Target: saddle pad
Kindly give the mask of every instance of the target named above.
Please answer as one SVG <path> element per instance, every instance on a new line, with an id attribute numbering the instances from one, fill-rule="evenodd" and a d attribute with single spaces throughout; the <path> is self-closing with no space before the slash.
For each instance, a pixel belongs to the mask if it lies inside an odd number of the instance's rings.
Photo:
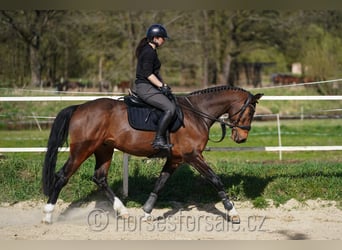
<path id="1" fill-rule="evenodd" d="M 159 120 L 163 113 L 162 111 L 155 109 L 146 108 L 142 107 L 137 107 L 127 106 L 128 112 L 128 119 L 130 126 L 134 128 L 134 129 L 148 131 L 156 131 L 158 127 L 158 124 Z M 182 122 L 178 117 L 173 118 L 175 119 L 170 123 L 169 130 L 170 132 L 174 132 L 178 130 L 183 123 Z"/>

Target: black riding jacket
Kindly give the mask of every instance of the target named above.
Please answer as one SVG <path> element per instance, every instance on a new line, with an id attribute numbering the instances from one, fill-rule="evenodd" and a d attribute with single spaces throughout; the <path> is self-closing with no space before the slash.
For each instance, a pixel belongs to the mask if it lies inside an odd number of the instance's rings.
<path id="1" fill-rule="evenodd" d="M 162 79 L 159 72 L 161 67 L 161 64 L 157 54 L 157 51 L 154 49 L 148 44 L 145 44 L 147 45 L 143 47 L 141 52 L 138 58 L 138 60 L 136 72 L 136 84 L 143 82 L 145 83 L 150 81 L 146 78 L 152 74 L 153 74 L 161 81 L 163 80 Z"/>

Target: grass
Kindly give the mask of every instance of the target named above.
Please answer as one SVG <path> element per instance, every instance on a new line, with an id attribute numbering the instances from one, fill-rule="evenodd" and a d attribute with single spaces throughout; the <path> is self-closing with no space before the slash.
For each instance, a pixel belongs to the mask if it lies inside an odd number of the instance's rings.
<path id="1" fill-rule="evenodd" d="M 233 200 L 250 200 L 257 207 L 267 207 L 267 199 L 272 199 L 276 205 L 282 204 L 292 198 L 302 201 L 319 198 L 342 202 L 342 151 L 314 152 L 283 152 L 283 160 L 279 161 L 277 152 L 220 152 L 212 151 L 203 153 L 208 163 L 221 178 L 225 186 L 227 192 Z M 44 153 L 10 153 L 3 156 L 0 160 L 0 202 L 13 202 L 32 199 L 44 199 L 41 190 L 41 171 Z M 190 166 L 184 164 L 175 173 L 166 185 L 158 200 L 157 206 L 170 206 L 170 201 L 175 201 L 187 203 L 206 203 L 219 201 L 216 191 Z M 282 121 L 282 135 L 283 145 L 342 145 L 342 136 L 336 131 L 341 131 L 340 120 L 313 120 L 295 121 Z M 129 163 L 129 196 L 124 202 L 129 206 L 142 206 L 152 189 L 165 160 L 131 157 Z M 91 180 L 94 168 L 94 160 L 92 156 L 81 167 L 62 191 L 60 198 L 66 201 L 81 202 L 94 200 L 100 195 L 100 199 L 106 199 Z M 274 121 L 260 122 L 255 121 L 248 142 L 243 145 L 237 145 L 228 138 L 217 144 L 209 141 L 208 146 L 233 147 L 268 146 L 277 146 L 277 129 Z M 45 147 L 49 131 L 0 131 L 1 140 L 0 147 Z M 108 177 L 111 187 L 120 197 L 122 189 L 122 153 L 118 152 L 115 156 Z M 218 139 L 220 135 L 220 126 L 213 126 L 210 135 L 212 139 Z M 57 165 L 57 169 L 62 166 L 67 157 L 67 153 L 61 153 Z"/>
<path id="2" fill-rule="evenodd" d="M 342 193 L 342 162 L 327 162 L 318 160 L 291 162 L 272 162 L 267 164 L 260 162 L 246 162 L 238 164 L 230 161 L 220 159 L 212 167 L 225 184 L 226 190 L 233 200 L 251 200 L 255 206 L 264 207 L 266 199 L 272 199 L 276 205 L 282 204 L 292 198 L 302 201 L 319 198 L 323 199 L 341 201 Z M 39 200 L 44 198 L 41 192 L 41 165 L 43 155 L 35 154 L 33 158 L 31 154 L 12 154 L 0 161 L 0 169 L 1 189 L 0 202 L 15 202 L 23 200 L 35 199 Z M 158 200 L 158 206 L 163 206 L 171 201 L 175 201 L 187 203 L 203 203 L 218 202 L 217 192 L 191 167 L 183 164 L 175 173 L 166 185 Z M 132 157 L 129 164 L 129 196 L 125 201 L 128 206 L 141 206 L 146 200 L 154 185 L 163 164 L 162 160 L 150 160 Z M 95 200 L 97 196 L 102 194 L 91 180 L 93 173 L 94 160 L 90 158 L 71 179 L 67 186 L 63 189 L 60 198 L 66 201 L 82 202 Z M 117 153 L 108 177 L 111 186 L 117 194 L 121 195 L 122 180 L 121 153 Z M 67 154 L 63 154 L 59 162 L 60 167 Z"/>
<path id="3" fill-rule="evenodd" d="M 295 120 L 281 120 L 281 140 L 283 146 L 323 146 L 342 145 L 342 134 L 337 131 L 342 131 L 342 125 L 339 119 L 331 119 L 327 120 L 305 120 L 301 121 Z M 249 135 L 248 140 L 245 144 L 237 144 L 228 138 L 221 142 L 220 143 L 208 142 L 208 147 L 253 147 L 274 146 L 278 146 L 278 133 L 276 121 L 260 122 L 254 121 Z M 235 161 L 239 163 L 247 161 L 264 161 L 278 160 L 279 157 L 277 152 L 218 152 L 213 151 L 204 153 L 208 161 L 225 158 L 229 157 L 229 161 Z M 334 160 L 338 161 L 342 155 L 342 151 L 327 151 L 322 154 L 322 152 L 282 152 L 283 159 L 289 161 L 319 159 L 323 161 L 326 160 Z M 211 129 L 210 135 L 211 139 L 216 140 L 220 138 L 221 132 L 218 126 L 216 126 Z"/>

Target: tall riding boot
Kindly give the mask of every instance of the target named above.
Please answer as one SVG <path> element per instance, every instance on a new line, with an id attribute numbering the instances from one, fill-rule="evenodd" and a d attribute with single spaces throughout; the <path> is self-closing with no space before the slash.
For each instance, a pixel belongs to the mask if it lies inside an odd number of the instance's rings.
<path id="1" fill-rule="evenodd" d="M 153 148 L 158 149 L 168 149 L 172 147 L 172 144 L 168 144 L 166 140 L 166 131 L 173 117 L 172 113 L 170 111 L 166 111 L 165 113 L 164 111 L 164 116 L 160 119 L 158 127 L 155 138 L 152 144 Z"/>

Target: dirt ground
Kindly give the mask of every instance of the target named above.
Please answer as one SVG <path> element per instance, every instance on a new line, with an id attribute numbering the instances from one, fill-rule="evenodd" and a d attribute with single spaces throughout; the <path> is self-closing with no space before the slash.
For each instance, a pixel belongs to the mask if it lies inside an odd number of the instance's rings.
<path id="1" fill-rule="evenodd" d="M 0 240 L 10 239 L 59 240 L 98 240 L 102 239 L 111 240 L 171 240 L 175 239 L 186 240 L 228 240 L 232 239 L 243 240 L 287 240 L 291 239 L 308 240 L 340 240 L 342 236 L 342 210 L 338 208 L 335 201 L 325 201 L 319 200 L 309 200 L 303 203 L 292 200 L 278 207 L 272 205 L 266 209 L 256 209 L 248 202 L 234 202 L 241 217 L 241 223 L 237 225 L 227 221 L 222 204 L 218 203 L 203 206 L 189 205 L 185 206 L 177 202 L 173 202 L 173 208 L 156 209 L 152 212 L 154 219 L 149 222 L 143 221 L 143 210 L 136 208 L 128 208 L 130 215 L 125 219 L 115 216 L 114 212 L 107 202 L 97 201 L 85 204 L 75 204 L 58 201 L 53 217 L 54 223 L 50 225 L 40 223 L 44 202 L 22 202 L 14 204 L 0 204 Z"/>

